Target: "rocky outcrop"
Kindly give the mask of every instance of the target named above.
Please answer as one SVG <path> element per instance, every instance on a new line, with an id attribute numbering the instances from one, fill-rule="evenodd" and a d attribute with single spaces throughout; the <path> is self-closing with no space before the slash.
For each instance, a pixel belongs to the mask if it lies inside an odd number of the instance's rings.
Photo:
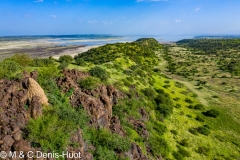
<path id="1" fill-rule="evenodd" d="M 88 73 L 75 70 L 65 70 L 63 71 L 64 77 L 60 78 L 57 80 L 57 84 L 63 88 L 63 92 L 67 92 L 70 88 L 74 89 L 73 95 L 70 97 L 70 101 L 73 107 L 76 108 L 82 106 L 88 113 L 91 117 L 91 121 L 90 122 L 93 126 L 109 128 L 111 119 L 112 117 L 112 106 L 118 102 L 119 97 L 121 97 L 121 95 L 118 90 L 117 90 L 112 86 L 99 85 L 96 89 L 92 90 L 88 90 L 82 89 L 78 83 L 78 81 L 88 76 L 90 76 Z"/>
<path id="2" fill-rule="evenodd" d="M 136 143 L 132 143 L 130 153 L 130 159 L 133 160 L 148 160 L 148 158 L 143 154 L 141 149 L 140 148 Z"/>
<path id="3" fill-rule="evenodd" d="M 82 130 L 80 129 L 78 129 L 76 133 L 71 136 L 70 140 L 70 144 L 73 144 L 69 146 L 68 145 L 67 149 L 69 152 L 74 153 L 79 153 L 80 151 L 81 155 L 81 160 L 93 160 L 93 157 L 91 153 L 89 153 L 89 149 L 91 148 L 95 148 L 92 146 L 88 146 L 84 141 L 82 135 Z M 70 158 L 67 160 L 71 160 Z"/>
<path id="4" fill-rule="evenodd" d="M 124 136 L 126 135 L 126 132 L 122 129 L 122 125 L 121 127 L 120 121 L 118 116 L 114 116 L 113 118 L 112 116 L 110 123 L 110 127 L 109 127 L 113 134 L 114 133 L 119 134 L 119 135 Z"/>
<path id="5" fill-rule="evenodd" d="M 22 138 L 22 134 L 24 134 L 24 129 L 30 117 L 35 118 L 42 115 L 42 105 L 46 105 L 48 102 L 48 100 L 42 89 L 39 85 L 33 78 L 37 78 L 37 72 L 33 72 L 29 74 L 25 74 L 23 79 L 19 80 L 12 80 L 2 79 L 0 82 L 0 150 L 4 150 L 6 151 L 14 149 L 15 151 L 26 148 L 30 149 L 30 143 L 26 141 Z"/>
<path id="6" fill-rule="evenodd" d="M 149 134 L 144 123 L 140 120 L 135 120 L 135 119 L 131 117 L 130 116 L 129 121 L 134 127 L 134 128 L 138 133 L 140 135 L 144 138 L 147 139 L 149 135 Z"/>

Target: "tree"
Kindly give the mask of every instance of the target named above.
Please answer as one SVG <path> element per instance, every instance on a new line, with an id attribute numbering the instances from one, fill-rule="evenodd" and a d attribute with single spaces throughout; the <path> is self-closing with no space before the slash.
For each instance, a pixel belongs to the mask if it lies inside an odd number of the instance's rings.
<path id="1" fill-rule="evenodd" d="M 60 56 L 59 60 L 60 62 L 64 62 L 65 60 L 65 62 L 70 63 L 74 60 L 73 59 L 70 55 L 62 55 L 64 56 Z"/>

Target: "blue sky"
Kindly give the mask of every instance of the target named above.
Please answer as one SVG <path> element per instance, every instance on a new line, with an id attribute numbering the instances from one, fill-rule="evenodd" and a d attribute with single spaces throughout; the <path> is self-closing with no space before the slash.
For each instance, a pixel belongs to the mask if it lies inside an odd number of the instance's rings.
<path id="1" fill-rule="evenodd" d="M 240 34 L 240 0 L 0 0 L 0 36 L 13 35 L 37 35 L 60 34 L 103 34 L 126 35 L 149 35 L 172 36 L 191 36 L 207 34 Z"/>

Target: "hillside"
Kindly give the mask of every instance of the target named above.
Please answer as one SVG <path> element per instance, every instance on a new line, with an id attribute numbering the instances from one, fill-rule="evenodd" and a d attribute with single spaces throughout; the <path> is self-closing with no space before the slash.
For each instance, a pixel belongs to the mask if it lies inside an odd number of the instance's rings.
<path id="1" fill-rule="evenodd" d="M 0 127 L 0 149 L 20 151 L 39 150 L 50 153 L 66 151 L 73 152 L 81 152 L 82 159 L 90 160 L 94 159 L 99 160 L 132 159 L 136 160 L 157 159 L 235 159 L 240 158 L 240 125 L 239 76 L 234 63 L 234 67 L 230 72 L 225 62 L 223 72 L 211 71 L 208 76 L 215 75 L 215 79 L 211 77 L 206 78 L 206 65 L 218 58 L 223 58 L 217 56 L 197 54 L 200 49 L 194 50 L 189 49 L 190 44 L 168 46 L 159 44 L 154 38 L 144 38 L 130 43 L 124 43 L 108 44 L 77 55 L 73 58 L 67 55 L 61 56 L 58 60 L 51 58 L 32 58 L 25 54 L 17 54 L 0 62 Z M 219 84 L 214 85 L 218 77 L 226 74 L 225 89 L 229 91 L 229 87 L 233 86 L 234 92 L 229 92 L 219 89 Z M 199 67 L 203 70 L 191 74 L 193 69 Z M 200 89 L 196 89 L 192 81 L 197 82 Z M 219 67 L 219 63 L 211 63 L 212 67 Z"/>

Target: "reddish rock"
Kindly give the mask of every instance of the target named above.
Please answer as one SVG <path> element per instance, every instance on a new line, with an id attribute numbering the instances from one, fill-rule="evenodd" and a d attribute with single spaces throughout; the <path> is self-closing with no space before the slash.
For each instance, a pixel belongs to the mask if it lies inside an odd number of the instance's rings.
<path id="1" fill-rule="evenodd" d="M 131 149 L 130 153 L 131 151 L 131 159 L 136 160 L 148 160 L 148 158 L 143 154 L 141 149 L 140 148 L 136 143 L 132 143 Z"/>
<path id="2" fill-rule="evenodd" d="M 14 140 L 10 135 L 6 135 L 3 139 L 3 143 L 4 142 L 2 146 L 2 150 L 3 149 L 9 148 L 13 145 L 15 141 Z M 4 147 L 5 148 L 3 148 L 3 147 Z"/>
<path id="3" fill-rule="evenodd" d="M 134 125 L 134 129 L 144 138 L 147 139 L 149 135 L 149 134 L 146 128 L 144 123 L 140 120 L 135 120 L 134 118 L 130 117 L 129 120 L 130 123 Z"/>
<path id="4" fill-rule="evenodd" d="M 125 136 L 126 134 L 126 133 L 122 128 L 121 124 L 120 123 L 119 117 L 118 116 L 114 116 L 113 118 L 112 116 L 110 123 L 110 127 L 109 127 L 112 132 L 112 133 L 116 133 L 122 136 Z"/>

